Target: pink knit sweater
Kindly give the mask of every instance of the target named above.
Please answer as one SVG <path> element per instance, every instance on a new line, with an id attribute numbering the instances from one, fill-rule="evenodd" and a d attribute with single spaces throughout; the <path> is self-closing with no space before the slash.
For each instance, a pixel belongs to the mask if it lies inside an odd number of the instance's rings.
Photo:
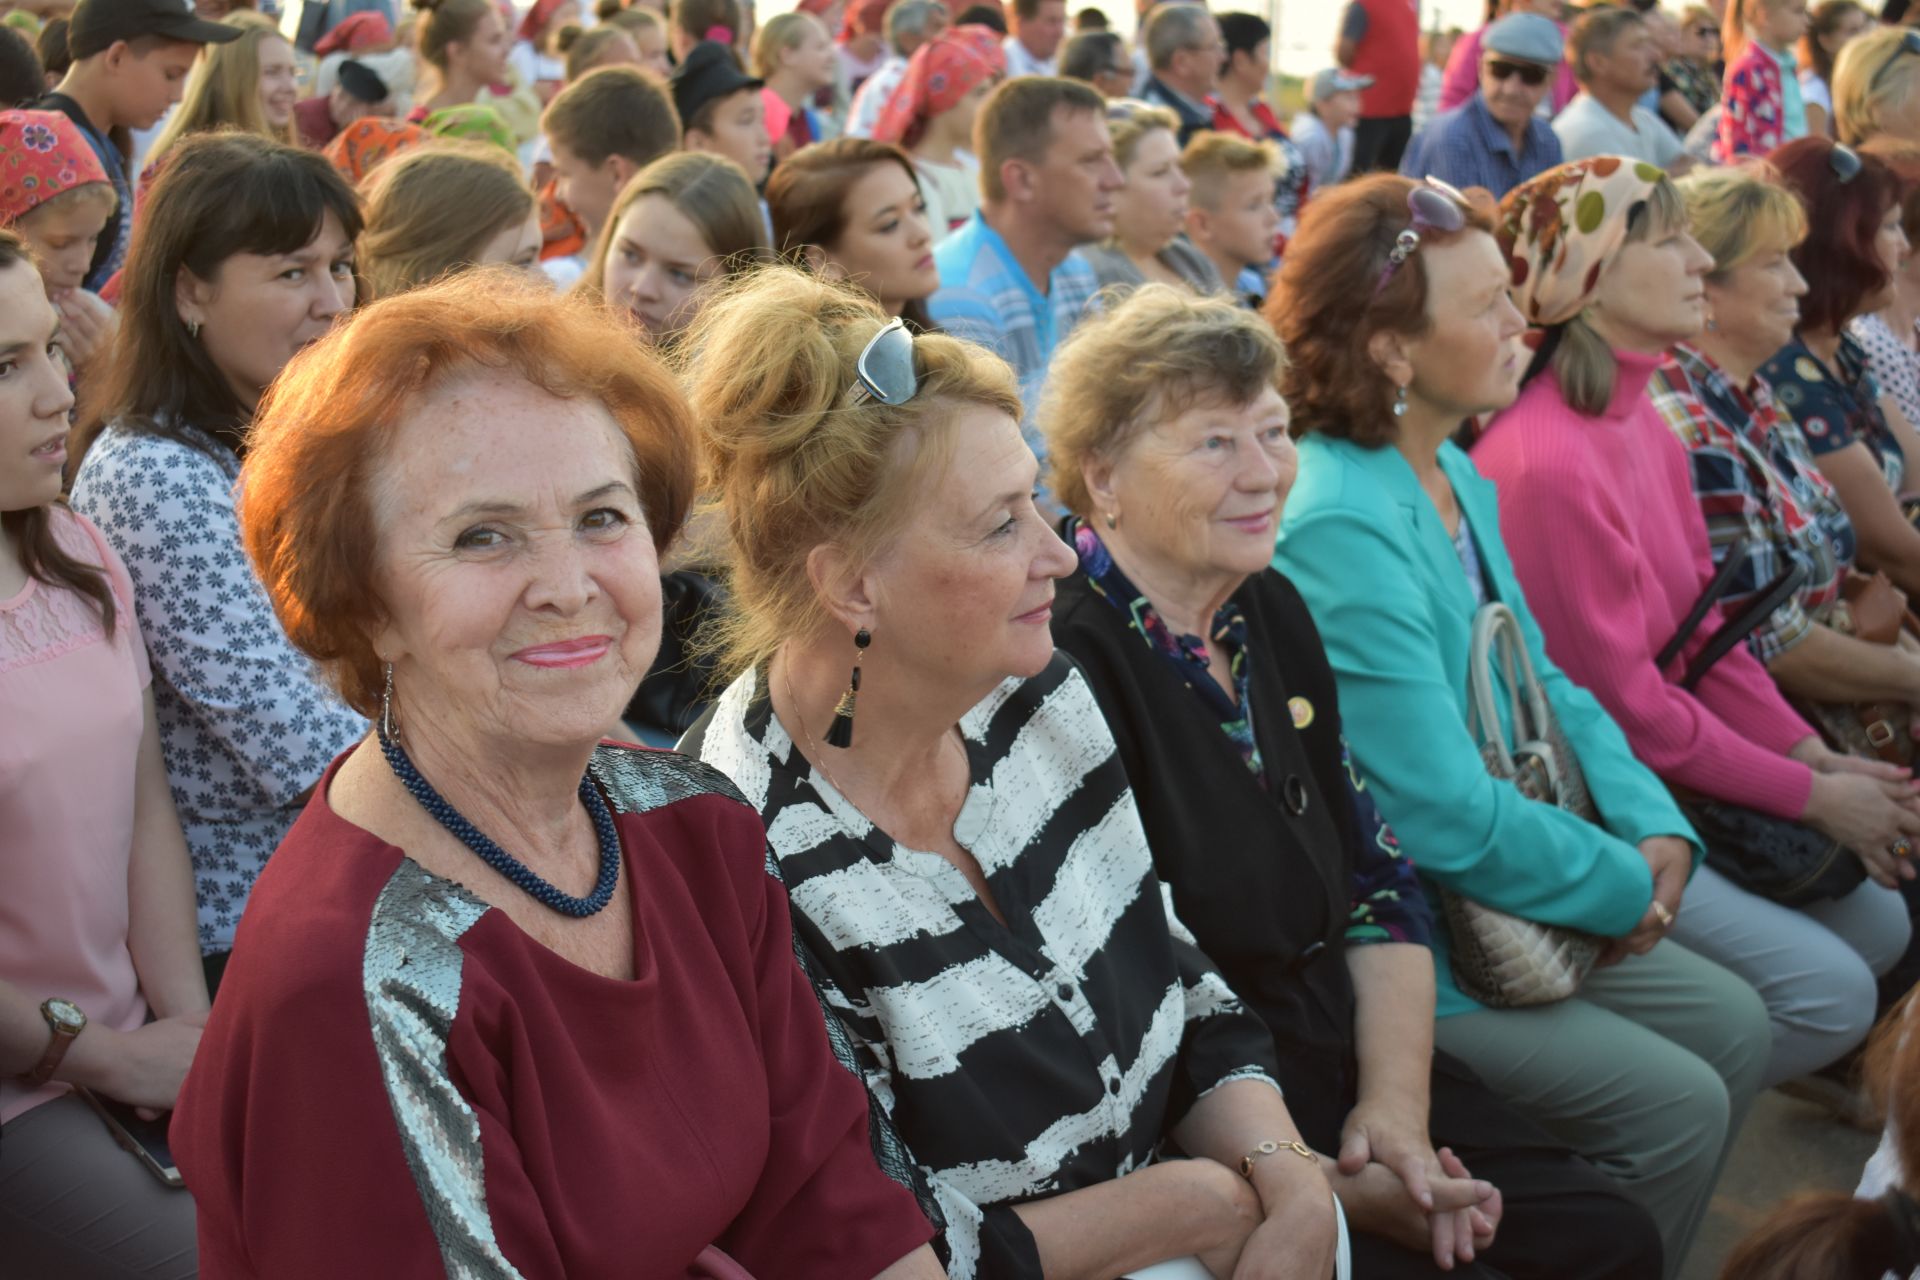
<path id="1" fill-rule="evenodd" d="M 1539 375 L 1491 425 L 1472 454 L 1477 467 L 1497 485 L 1504 542 L 1553 661 L 1595 695 L 1620 724 L 1637 756 L 1663 778 L 1701 793 L 1786 818 L 1800 817 L 1811 791 L 1811 770 L 1785 753 L 1813 732 L 1785 701 L 1761 663 L 1741 644 L 1720 660 L 1690 694 L 1676 683 L 1687 663 L 1721 624 L 1719 610 L 1709 614 L 1670 671 L 1656 669 L 1655 659 L 1713 575 L 1705 525 L 1691 488 L 1684 449 L 1660 418 L 1645 389 L 1659 357 L 1616 352 L 1619 370 L 1612 402 L 1601 417 L 1584 417 L 1566 406 L 1552 371 Z"/>

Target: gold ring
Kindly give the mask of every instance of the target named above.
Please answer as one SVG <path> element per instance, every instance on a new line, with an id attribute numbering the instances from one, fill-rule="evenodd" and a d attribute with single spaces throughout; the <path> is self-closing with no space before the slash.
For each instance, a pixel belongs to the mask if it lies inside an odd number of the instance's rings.
<path id="1" fill-rule="evenodd" d="M 1651 908 L 1663 929 L 1671 927 L 1674 917 L 1671 911 L 1662 903 L 1656 899 L 1651 903 Z"/>

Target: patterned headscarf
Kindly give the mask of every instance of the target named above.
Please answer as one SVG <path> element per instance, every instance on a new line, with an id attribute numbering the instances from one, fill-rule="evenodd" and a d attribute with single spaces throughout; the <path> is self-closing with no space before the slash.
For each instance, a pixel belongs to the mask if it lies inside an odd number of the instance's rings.
<path id="1" fill-rule="evenodd" d="M 349 15 L 343 19 L 314 45 L 316 55 L 323 57 L 340 50 L 352 53 L 370 49 L 390 47 L 394 41 L 394 33 L 390 22 L 384 14 L 376 10 L 368 10 Z"/>
<path id="2" fill-rule="evenodd" d="M 326 148 L 325 154 L 330 163 L 352 183 L 357 184 L 381 162 L 392 155 L 427 140 L 432 136 L 419 126 L 381 117 L 365 117 L 347 126 Z"/>
<path id="3" fill-rule="evenodd" d="M 1614 156 L 1603 156 L 1561 165 L 1542 174 L 1510 192 L 1502 202 L 1498 240 L 1510 263 L 1514 300 L 1530 325 L 1547 329 L 1573 320 L 1594 299 L 1599 279 L 1627 241 L 1631 209 L 1646 200 L 1667 175 L 1651 164 Z"/>
<path id="4" fill-rule="evenodd" d="M 470 103 L 441 108 L 427 115 L 422 122 L 424 129 L 434 136 L 456 138 L 493 144 L 517 156 L 518 140 L 499 110 L 486 104 Z"/>
<path id="5" fill-rule="evenodd" d="M 89 183 L 108 183 L 108 178 L 94 150 L 74 122 L 63 113 L 54 111 L 0 110 L 0 226 L 6 226 L 57 195 Z"/>
<path id="6" fill-rule="evenodd" d="M 909 146 L 915 144 L 929 120 L 951 109 L 979 83 L 1005 75 L 1006 56 L 998 34 L 982 24 L 956 26 L 916 49 L 901 80 L 882 109 L 872 135 L 875 140 Z"/>

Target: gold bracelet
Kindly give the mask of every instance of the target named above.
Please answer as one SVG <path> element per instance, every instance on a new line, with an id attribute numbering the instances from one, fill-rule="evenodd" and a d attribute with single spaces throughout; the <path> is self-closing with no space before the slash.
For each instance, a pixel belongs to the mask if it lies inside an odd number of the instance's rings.
<path id="1" fill-rule="evenodd" d="M 1241 1159 L 1239 1167 L 1242 1176 L 1251 1180 L 1253 1166 L 1259 1158 L 1288 1150 L 1318 1167 L 1318 1156 L 1299 1139 L 1282 1143 L 1271 1140 L 1263 1141 Z"/>

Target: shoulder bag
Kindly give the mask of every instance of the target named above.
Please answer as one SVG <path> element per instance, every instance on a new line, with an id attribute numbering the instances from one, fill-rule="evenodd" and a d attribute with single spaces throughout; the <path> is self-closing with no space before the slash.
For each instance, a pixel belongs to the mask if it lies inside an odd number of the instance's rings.
<path id="1" fill-rule="evenodd" d="M 1599 820 L 1581 769 L 1535 674 L 1517 618 L 1506 605 L 1494 602 L 1481 606 L 1473 621 L 1469 671 L 1469 729 L 1479 743 L 1482 760 L 1493 777 L 1509 782 L 1528 799 L 1557 806 L 1593 823 Z M 1573 995 L 1600 955 L 1604 940 L 1580 931 L 1519 918 L 1447 889 L 1442 891 L 1442 907 L 1452 942 L 1452 969 L 1461 991 L 1489 1008 L 1509 1008 L 1551 1003 Z M 1499 691 L 1503 689 L 1512 715 L 1513 741 L 1509 743 L 1500 718 Z"/>

